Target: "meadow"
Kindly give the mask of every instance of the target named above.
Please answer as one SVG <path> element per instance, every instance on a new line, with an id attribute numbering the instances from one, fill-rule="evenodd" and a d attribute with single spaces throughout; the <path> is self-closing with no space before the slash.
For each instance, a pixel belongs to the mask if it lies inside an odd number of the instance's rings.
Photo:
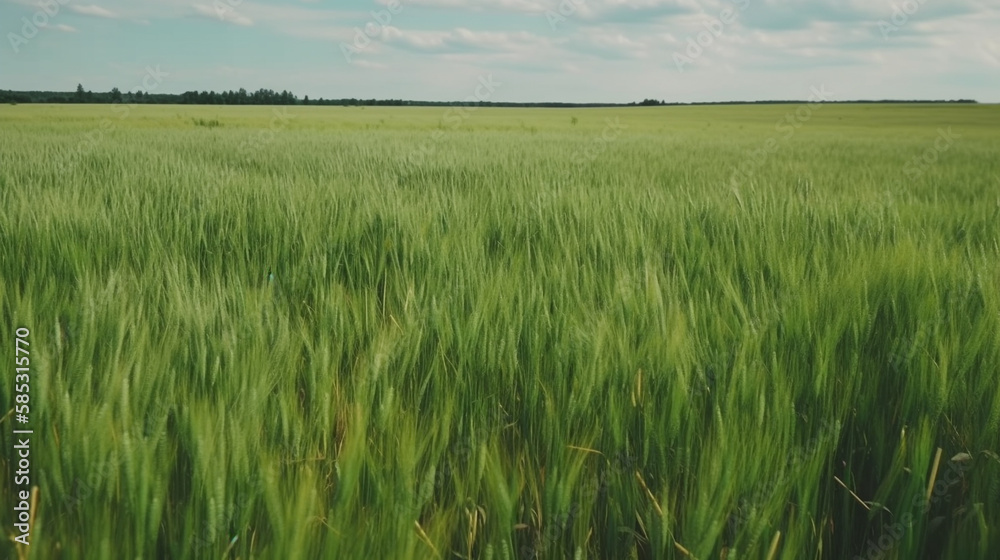
<path id="1" fill-rule="evenodd" d="M 572 109 L 0 105 L 0 329 L 5 373 L 14 371 L 14 330 L 30 328 L 31 485 L 39 487 L 29 546 L 0 543 L 0 556 L 15 559 L 404 559 L 818 559 L 999 558 L 1000 537 L 1000 105 L 794 105 Z M 0 389 L 0 522 L 13 539 L 16 469 L 13 372 Z"/>

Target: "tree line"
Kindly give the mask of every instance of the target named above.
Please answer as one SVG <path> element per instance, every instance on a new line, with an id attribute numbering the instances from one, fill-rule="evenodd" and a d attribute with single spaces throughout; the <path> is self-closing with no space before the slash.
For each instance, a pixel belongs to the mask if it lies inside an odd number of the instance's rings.
<path id="1" fill-rule="evenodd" d="M 263 88 L 250 92 L 243 88 L 221 92 L 209 91 L 189 91 L 179 94 L 132 92 L 122 92 L 116 87 L 107 92 L 91 92 L 79 84 L 74 92 L 28 91 L 0 90 L 0 103 L 84 103 L 107 104 L 121 103 L 136 104 L 254 105 L 319 105 L 342 106 L 470 106 L 570 108 L 597 107 L 702 105 L 743 104 L 775 104 L 804 103 L 796 100 L 703 102 L 686 103 L 672 102 L 647 98 L 640 102 L 620 103 L 507 102 L 481 101 L 477 102 L 457 101 L 418 101 L 398 99 L 365 99 L 351 98 L 329 99 L 311 99 L 307 96 L 300 98 L 290 91 L 284 90 L 280 92 Z M 831 101 L 828 103 L 978 103 L 970 99 L 953 100 L 875 100 Z"/>
<path id="2" fill-rule="evenodd" d="M 75 92 L 23 91 L 0 90 L 0 103 L 86 103 L 107 104 L 111 103 L 164 104 L 247 105 L 294 105 L 302 103 L 293 93 L 286 90 L 279 92 L 269 89 L 262 88 L 256 91 L 249 92 L 243 88 L 223 92 L 207 91 L 190 91 L 179 94 L 132 92 L 122 92 L 116 87 L 107 92 L 94 92 L 83 88 L 82 84 L 78 84 Z"/>

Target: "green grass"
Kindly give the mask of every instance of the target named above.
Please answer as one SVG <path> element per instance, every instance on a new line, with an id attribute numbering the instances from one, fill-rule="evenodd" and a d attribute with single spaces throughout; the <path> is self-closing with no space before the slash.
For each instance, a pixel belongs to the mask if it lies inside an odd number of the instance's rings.
<path id="1" fill-rule="evenodd" d="M 15 328 L 31 328 L 32 483 L 41 491 L 29 549 L 0 545 L 4 557 L 59 558 L 489 558 L 854 558 L 882 539 L 885 558 L 990 558 L 1000 551 L 1000 106 L 822 106 L 789 137 L 775 125 L 797 106 L 686 107 L 583 110 L 479 109 L 458 116 L 442 108 L 283 108 L 50 106 L 0 106 L 0 331 L 10 372 Z M 0 421 L 0 521 L 11 534 L 14 498 L 13 417 Z M 916 172 L 912 164 L 948 126 L 961 137 Z M 923 505 L 938 448 L 943 454 L 928 508 Z M 0 402 L 13 407 L 13 383 L 2 384 Z M 894 526 L 907 513 L 913 526 Z"/>

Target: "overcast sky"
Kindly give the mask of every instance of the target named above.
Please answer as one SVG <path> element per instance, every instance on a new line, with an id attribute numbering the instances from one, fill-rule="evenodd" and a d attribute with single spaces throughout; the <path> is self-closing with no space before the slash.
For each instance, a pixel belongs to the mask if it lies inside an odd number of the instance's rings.
<path id="1" fill-rule="evenodd" d="M 835 99 L 971 99 L 1000 103 L 1000 0 L 631 0 L 337 0 L 0 0 L 0 89 L 71 91 L 80 83 L 92 91 L 140 89 L 148 68 L 160 71 L 156 92 L 179 93 L 189 90 L 289 89 L 299 96 L 460 100 L 476 94 L 493 101 L 631 102 L 649 98 L 680 102 L 810 98 L 810 88 L 824 86 Z M 491 79 L 491 88 L 477 87 Z"/>

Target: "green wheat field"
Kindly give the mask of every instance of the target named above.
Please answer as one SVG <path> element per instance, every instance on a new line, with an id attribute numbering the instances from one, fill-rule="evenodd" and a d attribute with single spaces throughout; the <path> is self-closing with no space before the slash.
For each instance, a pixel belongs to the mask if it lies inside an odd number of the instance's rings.
<path id="1" fill-rule="evenodd" d="M 112 106 L 0 106 L 0 331 L 5 375 L 0 391 L 0 520 L 5 531 L 0 557 L 15 559 L 744 559 L 986 559 L 1000 556 L 1000 105 L 798 105 L 594 109 Z M 29 546 L 15 544 L 15 429 L 32 429 L 30 478 L 37 491 Z M 30 329 L 30 421 L 14 422 L 14 337 L 19 327 Z"/>

